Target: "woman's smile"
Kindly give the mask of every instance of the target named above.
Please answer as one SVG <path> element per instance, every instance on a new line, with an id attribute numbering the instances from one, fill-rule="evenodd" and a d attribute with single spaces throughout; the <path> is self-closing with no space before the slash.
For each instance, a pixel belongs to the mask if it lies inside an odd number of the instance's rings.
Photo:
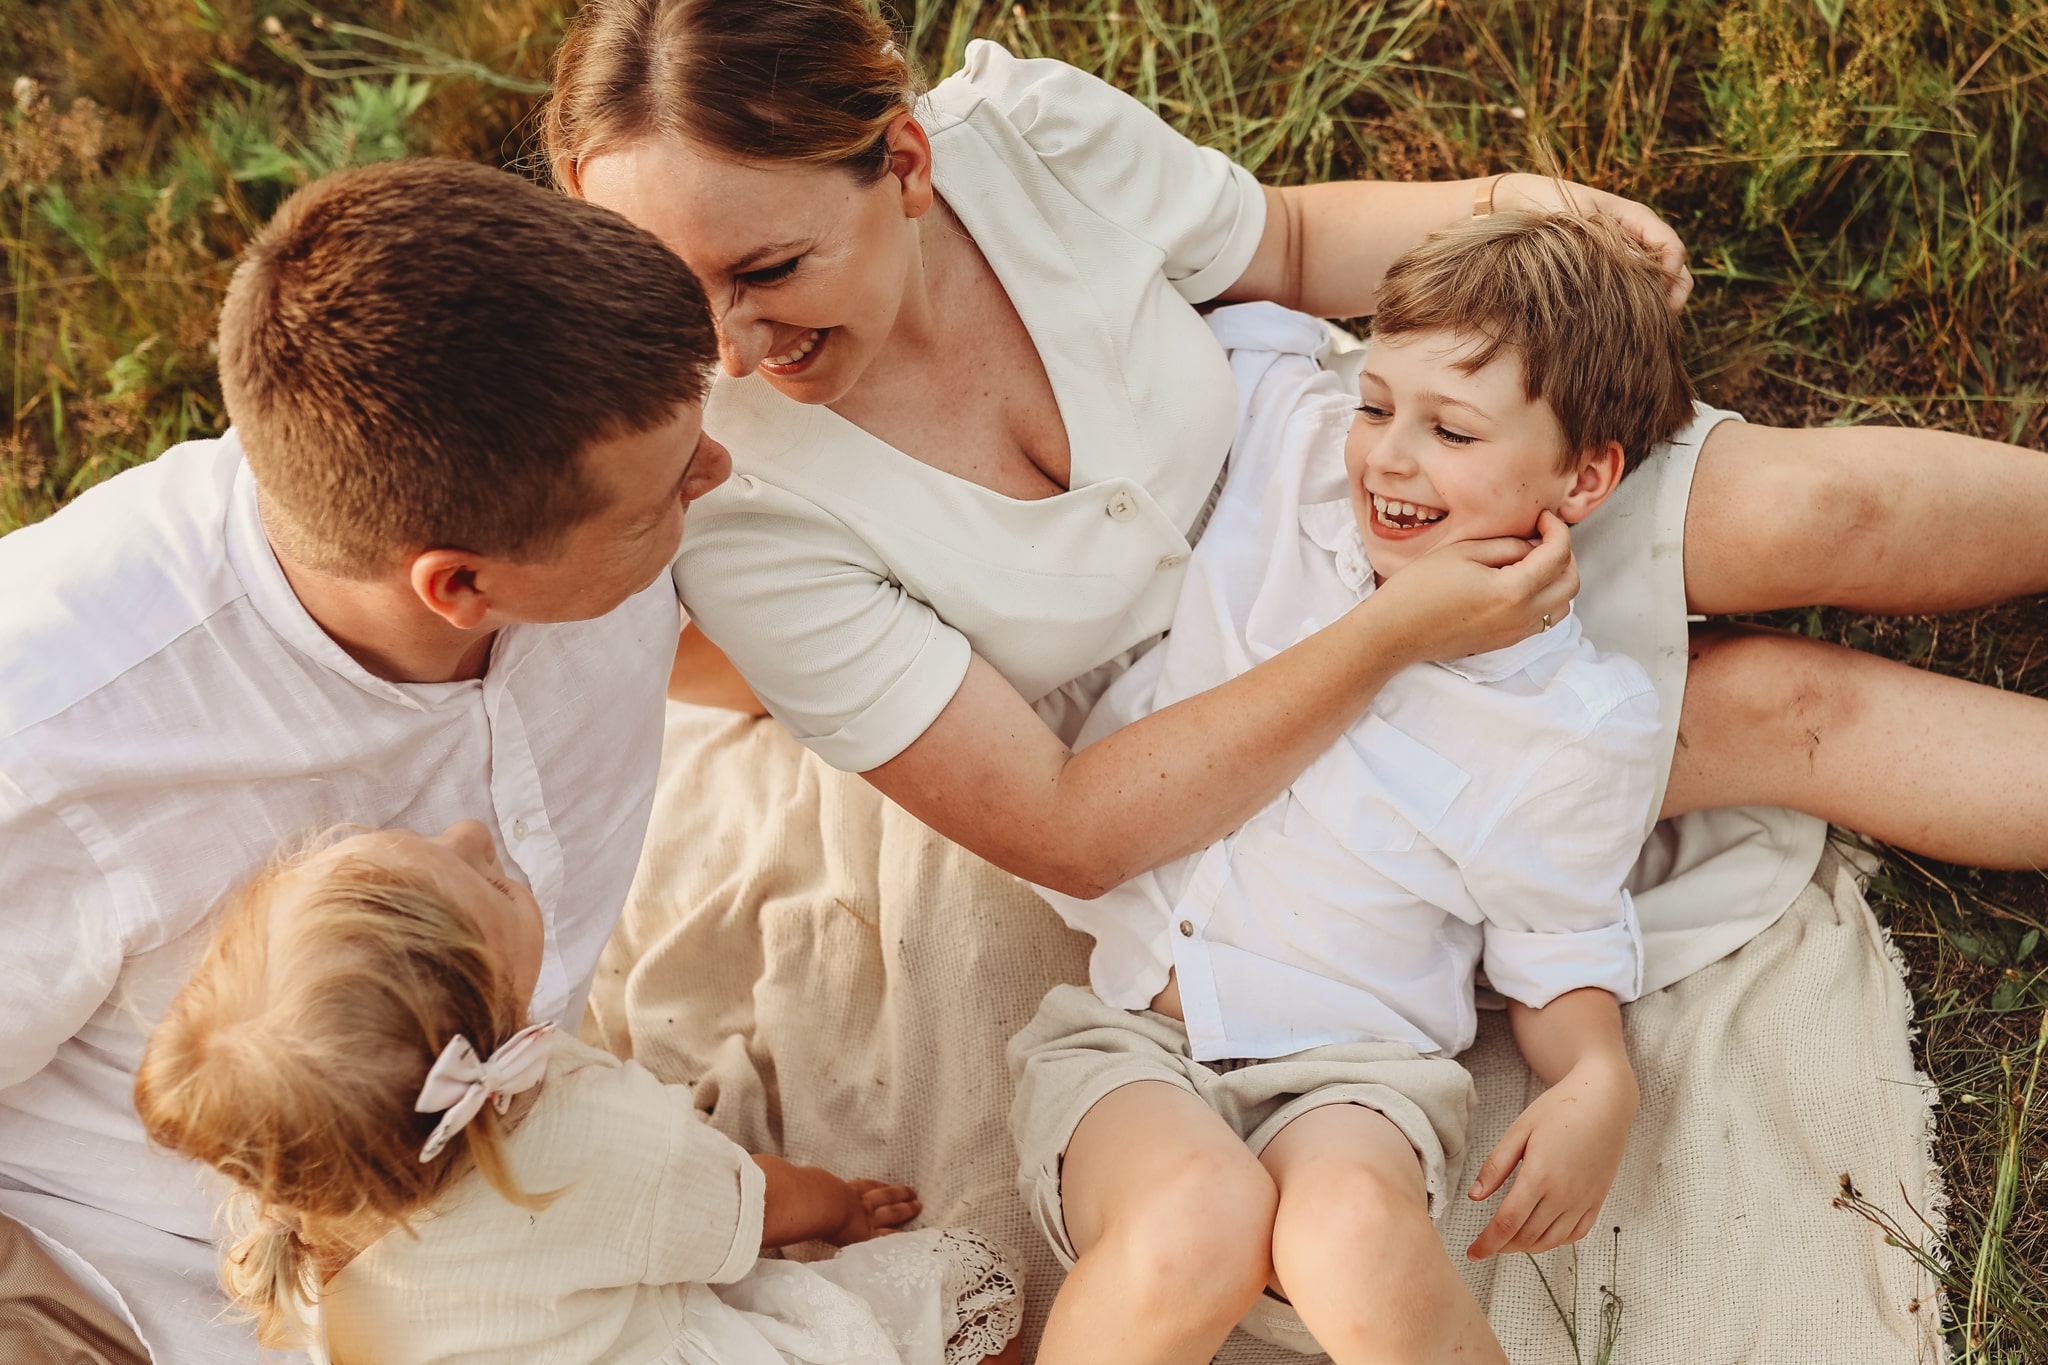
<path id="1" fill-rule="evenodd" d="M 758 367 L 774 376 L 788 378 L 802 373 L 814 365 L 833 329 L 811 328 L 779 354 L 765 357 Z"/>

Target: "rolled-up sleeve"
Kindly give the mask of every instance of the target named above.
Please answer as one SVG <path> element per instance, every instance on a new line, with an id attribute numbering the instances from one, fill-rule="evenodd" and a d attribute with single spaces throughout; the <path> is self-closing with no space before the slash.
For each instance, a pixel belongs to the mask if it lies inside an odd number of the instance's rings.
<path id="1" fill-rule="evenodd" d="M 1242 276 L 1255 253 L 1265 225 L 1265 198 L 1253 176 L 1218 150 L 1199 147 L 1134 98 L 1098 78 L 1059 60 L 1017 58 L 995 43 L 980 39 L 968 45 L 962 74 L 979 95 L 996 105 L 1073 196 L 1114 224 L 1160 249 L 1164 274 L 1182 296 L 1194 304 L 1214 299 Z"/>
<path id="2" fill-rule="evenodd" d="M 0 770 L 0 1090 L 19 1084 L 46 1067 L 61 1044 L 78 1032 L 113 992 L 123 964 L 125 948 L 106 880 L 85 845 L 63 820 L 34 801 L 4 770 Z"/>
<path id="3" fill-rule="evenodd" d="M 1547 755 L 1495 823 L 1493 831 L 1464 867 L 1464 881 L 1483 914 L 1483 964 L 1489 981 L 1502 995 L 1538 1009 L 1570 990 L 1597 986 L 1628 1002 L 1642 993 L 1641 933 L 1624 882 L 1640 850 L 1647 815 L 1656 793 L 1657 699 L 1648 689 L 1620 701 L 1584 734 Z"/>
<path id="4" fill-rule="evenodd" d="M 641 1236 L 624 1240 L 641 1250 L 622 1271 L 649 1285 L 732 1282 L 745 1274 L 759 1258 L 765 1209 L 765 1177 L 749 1154 L 702 1120 L 687 1086 L 664 1084 L 636 1063 L 585 1071 L 567 1101 L 589 1103 L 604 1114 L 603 1151 L 593 1154 L 581 1179 L 569 1186 L 569 1196 L 581 1206 L 580 1226 L 641 1227 Z"/>
<path id="5" fill-rule="evenodd" d="M 924 732 L 957 692 L 973 653 L 967 639 L 897 582 L 872 546 L 814 503 L 764 482 L 740 476 L 695 505 L 675 570 L 678 592 L 691 619 L 729 657 L 770 712 L 801 742 L 842 771 L 864 772 L 895 758 Z"/>

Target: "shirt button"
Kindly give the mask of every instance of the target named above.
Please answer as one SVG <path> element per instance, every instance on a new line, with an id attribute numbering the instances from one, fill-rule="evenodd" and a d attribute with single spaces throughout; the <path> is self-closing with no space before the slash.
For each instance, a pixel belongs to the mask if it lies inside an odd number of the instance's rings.
<path id="1" fill-rule="evenodd" d="M 1157 568 L 1162 571 L 1173 569 L 1185 561 L 1186 556 L 1178 554 L 1169 554 L 1160 558 L 1157 563 Z"/>
<path id="2" fill-rule="evenodd" d="M 1179 922 L 1178 929 L 1182 936 L 1187 937 L 1192 937 L 1194 933 L 1194 927 L 1190 920 L 1183 919 Z"/>
<path id="3" fill-rule="evenodd" d="M 1106 514 L 1113 520 L 1121 523 L 1130 521 L 1139 513 L 1136 501 L 1127 491 L 1119 490 L 1107 502 L 1105 508 Z"/>
<path id="4" fill-rule="evenodd" d="M 527 823 L 522 818 L 513 822 L 512 833 L 515 841 L 524 841 L 528 836 L 530 831 Z"/>

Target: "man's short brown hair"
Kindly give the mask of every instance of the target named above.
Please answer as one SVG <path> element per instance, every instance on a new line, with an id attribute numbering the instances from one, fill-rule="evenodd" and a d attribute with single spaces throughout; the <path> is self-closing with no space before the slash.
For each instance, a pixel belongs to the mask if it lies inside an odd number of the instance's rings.
<path id="1" fill-rule="evenodd" d="M 1439 331 L 1473 338 L 1478 344 L 1457 363 L 1467 373 L 1479 370 L 1505 350 L 1520 357 L 1528 400 L 1547 402 L 1567 438 L 1560 466 L 1567 472 L 1610 439 L 1621 444 L 1628 471 L 1692 419 L 1694 390 L 1684 366 L 1681 327 L 1666 298 L 1667 279 L 1649 255 L 1603 219 L 1562 214 L 1499 212 L 1441 230 L 1397 260 L 1386 272 L 1371 332 L 1378 338 Z"/>
<path id="2" fill-rule="evenodd" d="M 421 550 L 447 547 L 527 561 L 545 558 L 568 527 L 600 508 L 577 457 L 590 444 L 656 429 L 702 398 L 717 345 L 711 315 L 699 282 L 657 239 L 603 208 L 546 191 L 512 174 L 469 163 L 422 159 L 359 168 L 324 178 L 293 195 L 250 247 L 232 282 L 220 322 L 222 388 L 275 535 L 310 568 L 353 577 L 369 577 Z"/>

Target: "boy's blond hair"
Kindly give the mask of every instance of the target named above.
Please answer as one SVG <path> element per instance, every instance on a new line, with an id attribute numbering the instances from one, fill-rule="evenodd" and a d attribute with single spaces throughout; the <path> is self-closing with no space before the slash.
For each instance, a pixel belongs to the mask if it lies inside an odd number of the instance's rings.
<path id="1" fill-rule="evenodd" d="M 487 1057 L 523 1025 L 524 1007 L 475 923 L 436 886 L 359 856 L 335 860 L 310 881 L 303 855 L 268 867 L 230 894 L 199 966 L 149 1038 L 134 1088 L 135 1105 L 151 1142 L 217 1170 L 235 1184 L 221 1275 L 228 1296 L 254 1317 L 262 1344 L 285 1349 L 306 1344 L 304 1307 L 317 1299 L 324 1275 L 426 1206 L 473 1167 L 502 1195 L 528 1208 L 546 1204 L 514 1184 L 502 1151 L 503 1126 L 489 1103 L 436 1160 L 422 1163 L 419 1154 L 441 1115 L 414 1113 L 414 1102 L 438 1052 L 458 1033 Z M 273 934 L 273 912 L 289 896 L 291 929 Z"/>
<path id="2" fill-rule="evenodd" d="M 1470 374 L 1506 351 L 1520 358 L 1528 400 L 1547 402 L 1566 436 L 1560 467 L 1568 472 L 1609 440 L 1619 442 L 1629 471 L 1692 419 L 1694 390 L 1684 366 L 1681 326 L 1666 297 L 1668 280 L 1656 263 L 1616 227 L 1597 217 L 1512 211 L 1492 213 L 1439 231 L 1395 261 L 1385 275 L 1371 332 L 1382 339 L 1435 331 L 1472 337 L 1478 344 L 1456 364 Z"/>

